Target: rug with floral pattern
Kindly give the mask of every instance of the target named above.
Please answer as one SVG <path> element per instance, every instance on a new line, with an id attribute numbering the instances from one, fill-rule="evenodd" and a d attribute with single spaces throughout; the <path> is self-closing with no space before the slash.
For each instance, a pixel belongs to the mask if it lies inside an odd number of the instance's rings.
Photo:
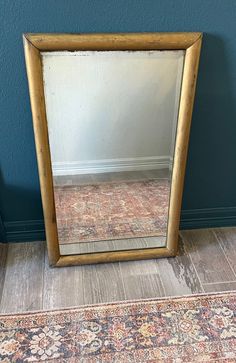
<path id="1" fill-rule="evenodd" d="M 170 187 L 170 182 L 166 179 L 152 179 L 154 180 L 138 181 L 111 182 L 89 185 L 77 185 L 55 186 L 54 190 L 59 242 L 62 244 L 115 239 L 131 238 L 153 236 L 166 236 Z"/>
<path id="2" fill-rule="evenodd" d="M 4 363 L 11 362 L 40 362 L 123 363 L 153 363 L 164 362 L 168 363 L 195 362 L 236 362 L 236 324 L 235 315 L 236 292 L 150 300 L 143 300 L 82 307 L 57 311 L 37 312 L 15 315 L 0 315 L 0 361 Z"/>

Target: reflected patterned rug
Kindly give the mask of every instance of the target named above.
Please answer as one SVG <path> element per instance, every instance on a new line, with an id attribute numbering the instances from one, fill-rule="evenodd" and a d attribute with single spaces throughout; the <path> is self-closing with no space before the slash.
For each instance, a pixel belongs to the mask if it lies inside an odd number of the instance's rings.
<path id="1" fill-rule="evenodd" d="M 91 185 L 71 186 L 56 186 L 54 189 L 59 240 L 61 244 L 104 240 L 130 238 L 153 236 L 165 236 L 166 232 L 170 185 L 167 179 L 155 179 L 146 181 L 135 181 L 104 183 Z"/>
<path id="2" fill-rule="evenodd" d="M 45 362 L 92 363 L 147 363 L 216 362 L 236 362 L 236 324 L 235 315 L 236 291 L 218 294 L 202 295 L 185 297 L 134 301 L 82 307 L 58 311 L 29 313 L 16 315 L 9 315 L 1 316 L 0 337 L 0 362 Z"/>

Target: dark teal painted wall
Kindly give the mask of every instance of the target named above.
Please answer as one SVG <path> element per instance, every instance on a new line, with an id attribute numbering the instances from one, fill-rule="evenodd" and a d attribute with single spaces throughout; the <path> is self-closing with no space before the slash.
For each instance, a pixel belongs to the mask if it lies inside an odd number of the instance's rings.
<path id="1" fill-rule="evenodd" d="M 182 227 L 236 224 L 236 0 L 86 0 L 24 0 L 26 1 L 2 0 L 0 4 L 0 58 L 1 80 L 0 113 L 1 117 L 0 142 L 1 173 L 0 178 L 0 212 L 6 228 L 9 240 L 24 239 L 32 239 L 43 234 L 42 212 L 33 137 L 31 115 L 25 70 L 21 33 L 27 32 L 120 32 L 201 31 L 205 33 L 204 38 L 192 127 L 183 202 Z"/>

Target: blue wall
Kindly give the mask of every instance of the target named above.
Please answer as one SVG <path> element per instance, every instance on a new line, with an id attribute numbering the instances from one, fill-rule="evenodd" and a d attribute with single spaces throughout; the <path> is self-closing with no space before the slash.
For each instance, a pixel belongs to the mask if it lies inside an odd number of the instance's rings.
<path id="1" fill-rule="evenodd" d="M 0 210 L 9 241 L 23 239 L 28 240 L 43 237 L 42 211 L 32 127 L 32 123 L 22 44 L 22 33 L 27 32 L 141 32 L 180 31 L 201 31 L 205 33 L 204 38 L 192 127 L 183 202 L 182 228 L 221 225 L 228 225 L 236 223 L 236 39 L 236 0 L 230 0 L 76 0 L 23 0 L 1 0 L 0 22 L 1 26 L 0 43 L 1 92 L 0 103 L 1 116 L 0 143 L 1 172 L 0 177 Z"/>

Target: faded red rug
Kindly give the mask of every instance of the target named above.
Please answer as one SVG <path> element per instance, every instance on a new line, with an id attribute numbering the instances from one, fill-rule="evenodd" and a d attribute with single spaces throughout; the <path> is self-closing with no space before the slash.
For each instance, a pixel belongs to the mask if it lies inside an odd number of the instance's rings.
<path id="1" fill-rule="evenodd" d="M 25 314 L 0 316 L 0 362 L 45 362 L 118 363 L 153 363 L 164 362 L 168 363 L 195 362 L 236 362 L 236 321 L 235 317 L 236 291 L 218 294 L 193 296 L 185 297 L 136 301 L 90 306 L 58 311 L 29 313 Z"/>
<path id="2" fill-rule="evenodd" d="M 59 241 L 62 244 L 104 240 L 166 235 L 170 186 L 168 179 L 154 179 L 146 181 L 134 181 L 103 183 L 91 185 L 71 186 L 55 186 L 55 200 Z"/>

